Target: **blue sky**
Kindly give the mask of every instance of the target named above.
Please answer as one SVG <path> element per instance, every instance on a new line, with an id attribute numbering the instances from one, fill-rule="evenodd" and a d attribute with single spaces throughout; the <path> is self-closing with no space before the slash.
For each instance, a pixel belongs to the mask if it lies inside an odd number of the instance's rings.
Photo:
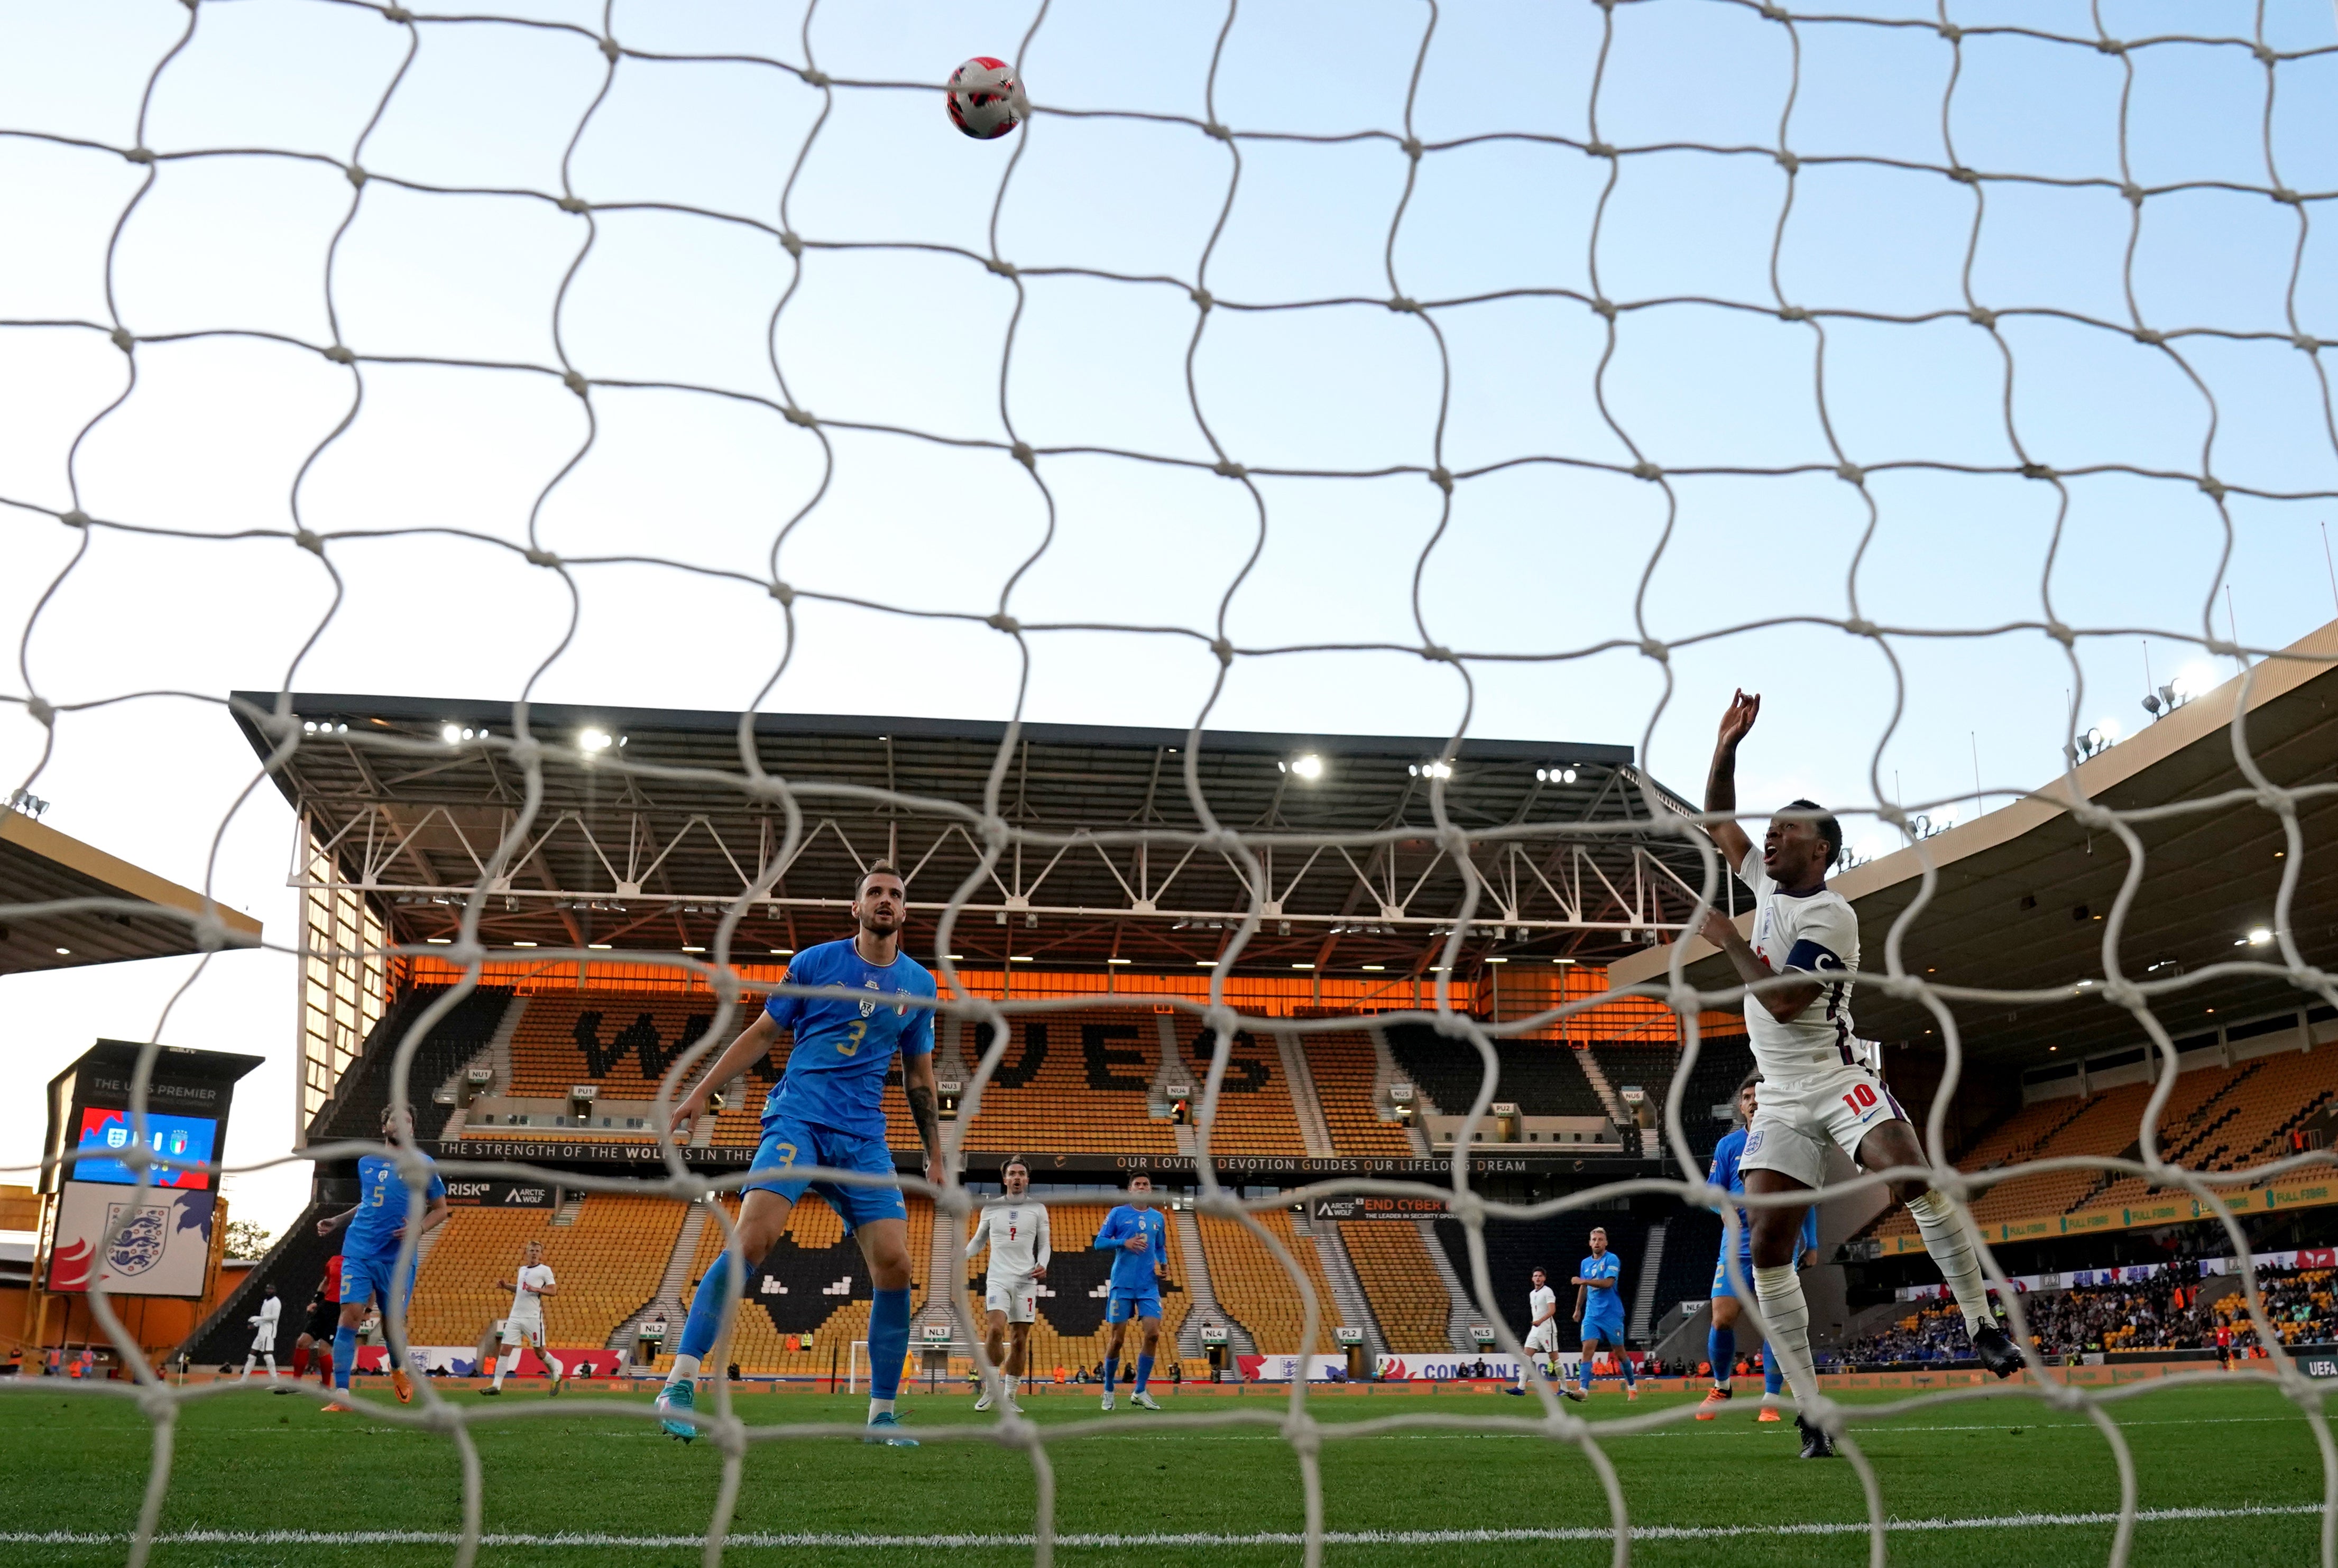
<path id="1" fill-rule="evenodd" d="M 1828 467 L 1812 326 L 1715 303 L 1790 304 L 1891 315 L 1965 309 L 1985 308 L 2053 309 L 2150 328 L 2338 336 L 2338 265 L 2326 200 L 2301 251 L 2297 210 L 2267 199 L 2266 134 L 2288 189 L 2338 192 L 2338 53 L 2264 67 L 2245 48 L 2172 44 L 2133 50 L 2126 156 L 2139 185 L 2238 184 L 2150 196 L 2128 260 L 2130 209 L 2114 189 L 1987 181 L 1977 242 L 1974 190 L 1943 176 L 1942 115 L 1964 166 L 2064 180 L 2119 179 L 2122 59 L 2083 44 L 1802 23 L 1791 184 L 1774 156 L 1795 59 L 1785 28 L 1718 0 L 1618 5 L 1596 114 L 1621 169 L 1571 147 L 1507 139 L 1428 152 L 1390 244 L 1409 160 L 1392 140 L 1244 141 L 1231 208 L 1229 148 L 1188 124 L 1046 113 L 997 143 L 959 138 L 932 88 L 840 89 L 789 196 L 789 223 L 816 242 L 990 249 L 1025 268 L 1079 266 L 1163 281 L 1027 276 L 1003 391 L 1023 440 L 1209 461 L 1202 423 L 1243 465 L 1394 475 L 1229 479 L 1116 456 L 1043 456 L 1038 485 L 1001 451 L 837 430 L 828 490 L 778 551 L 789 583 L 912 609 L 987 614 L 1055 516 L 1056 535 L 1007 601 L 1020 619 L 1215 630 L 1251 648 L 1392 642 L 1524 656 L 1747 628 L 1672 653 L 1670 676 L 1637 651 L 1448 667 L 1399 651 L 1291 653 L 1237 660 L 1210 721 L 1246 729 L 1501 735 L 1643 745 L 1658 776 L 1694 792 L 1720 706 L 1737 684 L 1769 700 L 1744 766 L 1746 801 L 1930 802 L 2039 786 L 2056 770 L 2071 701 L 2133 727 L 2146 683 L 2196 660 L 2205 620 L 2276 647 L 2338 613 L 2322 538 L 2327 501 L 2228 500 L 2231 528 L 2196 485 L 2111 472 L 2071 478 L 2057 554 L 2053 485 L 1891 464 L 2009 465 L 2008 420 L 2038 462 L 2200 472 L 2238 485 L 2338 493 L 2338 458 L 2310 359 L 2284 341 L 2176 340 L 2207 396 L 2166 350 L 2068 319 L 1825 320 L 1825 415 L 1876 508 L 1855 591 L 1870 619 L 1942 633 L 2035 620 L 2156 631 L 2081 641 L 2077 666 L 2038 632 L 1894 639 L 1899 675 L 1874 643 L 1781 617 L 1846 617 L 1867 505 L 1833 474 L 1683 475 L 1660 487 L 1576 463 L 1694 468 Z M 590 450 L 582 407 L 552 378 L 519 370 L 368 364 L 361 411 L 300 485 L 300 515 L 319 533 L 453 528 L 544 544 L 565 556 L 633 554 L 764 577 L 779 534 L 821 484 L 819 443 L 760 404 L 696 392 L 596 389 Z M 771 224 L 823 95 L 768 65 L 624 60 L 579 136 L 607 66 L 589 39 L 543 28 L 431 25 L 361 153 L 367 168 L 422 184 L 558 192 L 562 172 L 593 202 L 663 201 Z M 295 474 L 350 409 L 351 372 L 288 343 L 210 338 L 139 348 L 137 391 L 81 439 L 81 505 L 103 518 L 206 534 L 289 528 Z M 282 540 L 172 540 L 100 532 L 26 640 L 32 688 L 55 702 L 162 688 L 214 693 L 281 680 L 332 594 L 318 562 Z M 1014 284 L 957 253 L 812 248 L 771 344 L 797 401 L 819 416 L 997 443 Z M 555 299 L 585 224 L 533 196 L 421 192 L 369 183 L 333 267 L 341 338 L 363 354 L 554 364 Z M 326 250 L 353 191 L 332 163 L 243 156 L 167 161 L 120 234 L 112 280 L 123 321 L 141 336 L 237 328 L 327 343 Z M 797 268 L 768 231 L 701 214 L 603 211 L 557 317 L 561 342 L 584 373 L 777 397 L 766 328 Z M 328 546 L 348 596 L 293 680 L 307 689 L 512 696 L 560 639 L 568 603 L 558 580 L 489 544 L 410 533 Z M 810 24 L 817 64 L 836 76 L 928 83 L 974 53 L 1016 56 L 1040 106 L 1199 116 L 1223 11 L 1058 0 L 1034 34 L 1028 5 L 829 4 Z M 149 146 L 297 150 L 346 162 L 407 49 L 405 30 L 322 0 L 211 2 L 153 92 Z M 215 707 L 162 698 L 68 717 L 36 789 L 62 829 L 193 883 L 251 760 Z M 581 635 L 537 685 L 545 699 L 721 708 L 750 701 L 781 657 L 779 609 L 754 583 L 629 564 L 580 568 Z M 1243 132 L 1401 133 L 1426 5 L 1244 3 L 1218 60 L 1215 115 Z M 94 331 L 0 328 L 1 624 L 20 628 L 78 541 L 38 509 L 69 505 L 67 452 L 123 386 L 123 356 Z M 1587 140 L 1601 11 L 1482 0 L 1443 7 L 1421 70 L 1411 129 L 1429 143 L 1514 132 Z M 1023 675 L 1012 641 L 982 626 L 799 602 L 797 653 L 768 708 L 1005 717 Z M 0 7 L 0 123 L 127 147 L 142 88 L 187 16 L 168 0 Z M 145 172 L 105 152 L 4 137 L 0 171 L 18 241 L 0 254 L 0 319 L 104 321 L 107 240 Z M 1218 673 L 1198 637 L 1069 632 L 1031 637 L 1027 717 L 1186 725 Z M 245 1093 L 241 1156 L 281 1150 L 290 1126 L 290 962 L 250 954 L 212 965 L 163 1032 L 172 1042 L 271 1054 Z M 100 1034 L 143 1037 L 185 965 L 10 980 L 18 1057 L 44 1074 Z M 612 30 L 632 50 L 804 57 L 793 6 L 617 5 Z M 214 885 L 289 937 L 288 817 L 270 790 L 226 822 Z M 2250 35 L 2249 5 L 2103 5 L 2114 35 Z M 2091 35 L 2086 5 L 1951 5 L 1955 21 Z M 1437 309 L 1436 328 L 1378 301 L 1529 289 L 1591 292 L 1594 259 L 1616 335 L 1578 299 L 1547 293 Z M 2338 45 L 2330 5 L 2268 6 L 2266 42 L 2284 52 Z M 38 754 L 36 727 L 0 710 L 0 771 L 14 786 Z M 1203 252 L 1224 211 L 1204 281 L 1217 298 L 1185 377 Z M 0 1110 L 0 1158 L 31 1156 L 37 1121 Z M 231 1189 L 266 1218 L 299 1190 L 281 1178 Z M 597 27 L 597 5 L 512 10 Z M 1440 535 L 1439 461 L 1462 479 Z"/>

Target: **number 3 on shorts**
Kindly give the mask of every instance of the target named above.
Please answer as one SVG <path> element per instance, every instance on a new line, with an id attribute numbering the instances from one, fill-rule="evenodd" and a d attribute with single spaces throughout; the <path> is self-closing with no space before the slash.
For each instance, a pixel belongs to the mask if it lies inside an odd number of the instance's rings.
<path id="1" fill-rule="evenodd" d="M 1842 1097 L 1855 1116 L 1875 1106 L 1879 1101 L 1879 1095 L 1870 1084 L 1860 1083 L 1851 1092 L 1846 1092 Z"/>

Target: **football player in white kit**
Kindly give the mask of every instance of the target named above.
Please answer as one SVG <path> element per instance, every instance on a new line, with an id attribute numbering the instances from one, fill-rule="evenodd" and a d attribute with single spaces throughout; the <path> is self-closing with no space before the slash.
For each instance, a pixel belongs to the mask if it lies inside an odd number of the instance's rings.
<path id="1" fill-rule="evenodd" d="M 1926 1163 L 1914 1130 L 1880 1077 L 1853 1054 L 1849 980 L 1825 978 L 1859 967 L 1858 922 L 1848 902 L 1826 885 L 1826 873 L 1841 852 L 1841 829 L 1833 818 L 1810 800 L 1796 800 L 1771 821 L 1759 851 L 1734 820 L 1735 754 L 1760 711 L 1760 697 L 1739 691 L 1722 721 L 1706 789 L 1705 810 L 1723 817 L 1706 830 L 1756 899 L 1750 943 L 1718 908 L 1708 916 L 1702 934 L 1722 950 L 1748 988 L 1792 974 L 1793 981 L 1747 991 L 1744 1006 L 1749 1042 L 1763 1083 L 1739 1161 L 1747 1195 L 1792 1193 L 1824 1185 L 1826 1146 L 1832 1142 L 1868 1171 Z M 1808 1348 L 1809 1308 L 1793 1263 L 1807 1204 L 1750 1208 L 1754 1292 L 1770 1340 L 1798 1403 L 1807 1411 L 1819 1393 Z M 2001 1378 L 2021 1368 L 2020 1355 L 1994 1320 L 1973 1243 L 1949 1200 L 1917 1178 L 1890 1183 L 1891 1196 L 1906 1205 L 1960 1308 L 1980 1365 Z M 1830 1436 L 1799 1415 L 1805 1459 L 1833 1456 Z"/>
<path id="2" fill-rule="evenodd" d="M 558 1293 L 553 1269 L 543 1261 L 543 1242 L 533 1240 L 526 1241 L 523 1265 L 513 1280 L 498 1280 L 497 1289 L 514 1291 L 513 1304 L 503 1326 L 502 1347 L 490 1387 L 481 1391 L 484 1396 L 499 1396 L 506 1375 L 516 1369 L 523 1347 L 534 1347 L 545 1361 L 550 1372 L 550 1394 L 556 1396 L 565 1385 L 565 1367 L 546 1348 L 542 1298 Z"/>
<path id="3" fill-rule="evenodd" d="M 985 1209 L 964 1253 L 969 1260 L 987 1245 L 990 1250 L 986 1278 L 986 1352 L 991 1366 L 1003 1370 L 1006 1406 L 1010 1412 L 1021 1412 L 1012 1392 L 1026 1370 L 1028 1335 L 1035 1318 L 1038 1283 L 1044 1280 L 1053 1250 L 1046 1207 L 1027 1200 L 1029 1172 L 1023 1161 L 1016 1158 L 1002 1168 L 1003 1200 Z M 977 1412 L 989 1410 L 994 1399 L 987 1386 L 974 1406 Z"/>
<path id="4" fill-rule="evenodd" d="M 258 1358 L 265 1357 L 268 1376 L 272 1382 L 279 1375 L 273 1355 L 273 1345 L 280 1314 L 280 1301 L 274 1285 L 271 1281 L 263 1287 L 263 1298 L 258 1312 L 248 1319 L 254 1331 L 254 1337 L 242 1370 L 242 1379 L 250 1379 Z M 290 1391 L 280 1387 L 276 1391 L 282 1394 Z"/>
<path id="5" fill-rule="evenodd" d="M 1546 1376 L 1554 1376 L 1553 1367 L 1558 1349 L 1556 1317 L 1557 1298 L 1542 1269 L 1535 1269 L 1531 1275 L 1532 1288 L 1529 1297 L 1529 1330 L 1522 1344 L 1528 1358 L 1539 1360 Z M 1522 1396 L 1526 1393 L 1529 1373 L 1527 1360 L 1520 1361 L 1518 1382 L 1505 1392 Z M 1561 1392 L 1577 1398 L 1581 1397 L 1562 1384 Z"/>

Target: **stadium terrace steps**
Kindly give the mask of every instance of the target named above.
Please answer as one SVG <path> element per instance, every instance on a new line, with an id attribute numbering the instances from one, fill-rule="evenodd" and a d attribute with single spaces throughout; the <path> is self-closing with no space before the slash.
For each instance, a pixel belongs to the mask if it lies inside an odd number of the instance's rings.
<path id="1" fill-rule="evenodd" d="M 460 1139 L 467 1123 L 468 1076 L 473 1070 L 484 1069 L 489 1077 L 485 1093 L 496 1094 L 511 1082 L 511 1039 L 531 1000 L 526 995 L 514 995 L 508 1001 L 491 1036 L 476 1053 L 449 1073 L 433 1101 L 453 1106 L 437 1135 L 442 1139 Z"/>
<path id="2" fill-rule="evenodd" d="M 1535 1041 L 1498 1039 L 1492 1043 L 1498 1067 L 1495 1098 L 1518 1103 L 1525 1114 L 1593 1117 L 1610 1122 L 1616 1119 L 1585 1070 L 1578 1052 L 1567 1046 Z M 1394 1060 L 1444 1115 L 1464 1115 L 1477 1100 L 1483 1076 L 1482 1058 L 1470 1042 L 1441 1036 L 1431 1024 L 1398 1023 L 1384 1029 Z"/>
<path id="3" fill-rule="evenodd" d="M 278 1335 L 280 1364 L 289 1366 L 290 1348 L 302 1330 L 309 1302 L 322 1279 L 328 1259 L 339 1251 L 339 1237 L 319 1237 L 315 1230 L 319 1220 L 349 1207 L 313 1198 L 287 1230 L 236 1287 L 183 1342 L 180 1349 L 198 1367 L 241 1361 L 250 1346 L 252 1331 L 247 1320 L 257 1313 L 265 1283 L 276 1284 L 281 1306 Z"/>
<path id="4" fill-rule="evenodd" d="M 1361 1030 L 1306 1034 L 1296 1037 L 1304 1044 L 1306 1063 L 1331 1147 L 1339 1154 L 1407 1157 L 1421 1154 L 1407 1128 L 1386 1118 L 1380 1110 L 1385 1084 L 1397 1077 L 1392 1059 L 1382 1064 L 1383 1049 L 1375 1051 L 1373 1032 Z"/>
<path id="5" fill-rule="evenodd" d="M 1323 1114 L 1305 1053 L 1303 1038 L 1287 1030 L 1275 1030 L 1272 1034 L 1305 1151 L 1311 1158 L 1331 1158 L 1337 1152 Z"/>
<path id="6" fill-rule="evenodd" d="M 1319 1237 L 1330 1232 L 1337 1240 L 1369 1304 L 1386 1352 L 1398 1355 L 1435 1354 L 1457 1348 L 1452 1342 L 1453 1297 L 1444 1283 L 1436 1259 L 1421 1240 L 1416 1220 L 1359 1220 L 1350 1222 L 1319 1221 L 1314 1228 Z"/>
<path id="7" fill-rule="evenodd" d="M 709 1209 L 703 1202 L 689 1204 L 653 1297 L 613 1331 L 605 1344 L 608 1348 L 632 1352 L 637 1348 L 641 1327 L 663 1312 L 668 1324 L 670 1336 L 678 1333 L 687 1313 L 687 1288 L 691 1265 L 696 1254 L 699 1240 L 708 1224 Z"/>
<path id="8" fill-rule="evenodd" d="M 1181 1357 L 1198 1357 L 1207 1354 L 1199 1338 L 1203 1321 L 1214 1321 L 1226 1327 L 1229 1350 L 1256 1354 L 1258 1347 L 1244 1326 L 1233 1319 L 1216 1293 L 1196 1216 L 1190 1208 L 1179 1207 L 1172 1211 L 1170 1228 L 1185 1264 L 1184 1277 L 1190 1306 L 1175 1339 Z M 1090 1241 L 1102 1217 L 1101 1210 L 1089 1225 Z"/>
<path id="9" fill-rule="evenodd" d="M 964 1150 L 997 1152 L 1174 1152 L 1177 1145 L 1170 1124 L 1153 1112 L 1154 1087 L 1160 1076 L 1161 1032 L 1151 1013 L 1101 1008 L 1052 1013 L 1014 1020 L 1012 1037 L 965 1131 Z M 1300 1143 L 1286 1098 L 1283 1123 L 1289 1130 L 1273 1152 L 1294 1152 Z M 978 1061 L 985 1040 L 977 1035 L 958 1042 L 964 1057 Z M 940 1024 L 946 1036 L 960 1032 L 961 1020 L 948 1017 Z M 895 1147 L 912 1147 L 917 1142 L 912 1129 L 907 1140 L 895 1139 Z"/>
<path id="10" fill-rule="evenodd" d="M 684 1217 L 684 1205 L 669 1199 L 592 1193 L 584 1199 L 572 1226 L 555 1228 L 552 1210 L 538 1209 L 457 1210 L 438 1230 L 439 1240 L 421 1263 L 408 1328 L 411 1344 L 457 1345 L 476 1343 L 509 1310 L 511 1294 L 496 1287 L 519 1268 L 526 1241 L 542 1241 L 558 1289 L 544 1300 L 547 1340 L 553 1345 L 606 1346 L 617 1327 L 629 1319 L 656 1293 Z"/>
<path id="11" fill-rule="evenodd" d="M 1473 1329 L 1481 1320 L 1461 1276 L 1441 1243 L 1435 1220 L 1416 1220 L 1411 1228 L 1420 1242 L 1421 1255 L 1427 1259 L 1448 1294 L 1447 1337 L 1450 1348 L 1459 1353 L 1477 1349 Z M 1383 1322 L 1389 1320 L 1384 1308 Z"/>
<path id="12" fill-rule="evenodd" d="M 1241 1220 L 1220 1215 L 1183 1211 L 1194 1220 L 1202 1241 L 1213 1292 L 1232 1320 L 1247 1330 L 1258 1351 L 1268 1354 L 1336 1354 L 1341 1350 L 1335 1329 L 1343 1325 L 1342 1316 L 1313 1244 L 1296 1234 L 1287 1207 L 1252 1211 L 1251 1216 L 1287 1253 L 1303 1275 L 1317 1301 L 1318 1334 L 1311 1345 L 1304 1340 L 1305 1318 L 1302 1295 L 1277 1254 Z"/>
<path id="13" fill-rule="evenodd" d="M 378 1139 L 388 1097 L 395 1055 L 410 1027 L 449 987 L 413 986 L 369 1031 L 357 1058 L 310 1124 L 310 1142 Z M 417 1047 L 408 1073 L 408 1096 L 414 1101 L 417 1137 L 427 1141 L 439 1137 L 452 1108 L 434 1102 L 433 1091 L 491 1038 L 512 995 L 510 988 L 482 985 L 454 1004 Z"/>
<path id="14" fill-rule="evenodd" d="M 1302 1209 L 1292 1213 L 1292 1225 L 1305 1242 L 1314 1246 L 1324 1278 L 1328 1280 L 1344 1322 L 1362 1328 L 1367 1350 L 1375 1358 L 1388 1350 L 1386 1339 L 1348 1253 L 1337 1221 L 1311 1221 Z"/>
<path id="15" fill-rule="evenodd" d="M 1636 1123 L 1632 1109 L 1625 1103 L 1595 1054 L 1586 1051 L 1577 1058 L 1577 1063 L 1595 1092 L 1610 1122 L 1619 1126 L 1629 1127 Z"/>
<path id="16" fill-rule="evenodd" d="M 932 1223 L 925 1275 L 928 1287 L 925 1293 L 924 1307 L 913 1324 L 913 1339 L 926 1325 L 938 1324 L 948 1328 L 955 1339 L 958 1328 L 947 1289 L 932 1289 L 933 1282 L 945 1282 L 967 1273 L 969 1262 L 961 1252 L 966 1230 L 948 1224 L 937 1210 Z M 979 1302 L 970 1318 L 978 1325 L 983 1322 L 983 1308 Z"/>
<path id="17" fill-rule="evenodd" d="M 1643 1259 L 1627 1320 L 1627 1336 L 1644 1345 L 1648 1342 L 1666 1247 L 1668 1222 L 1660 1220 L 1649 1226 L 1645 1244 L 1645 1255 Z"/>

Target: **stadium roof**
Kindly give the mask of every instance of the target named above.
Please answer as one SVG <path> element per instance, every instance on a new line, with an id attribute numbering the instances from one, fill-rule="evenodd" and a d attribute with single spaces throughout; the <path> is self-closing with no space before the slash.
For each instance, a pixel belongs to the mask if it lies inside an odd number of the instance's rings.
<path id="1" fill-rule="evenodd" d="M 11 915 L 0 912 L 0 975 L 194 953 L 201 948 L 191 923 L 163 910 L 201 914 L 201 896 L 44 825 L 21 810 L 0 809 L 0 911 L 12 906 L 53 905 L 84 899 L 131 900 L 144 909 L 76 908 Z M 254 917 L 223 906 L 214 906 L 230 946 L 257 946 L 263 927 Z"/>
<path id="2" fill-rule="evenodd" d="M 2078 821 L 2055 797 L 2067 786 L 2057 779 L 2029 796 L 1832 878 L 1859 912 L 1862 967 L 1882 972 L 1890 928 L 1920 892 L 1925 860 L 1939 867 L 1935 896 L 1901 937 L 1907 970 L 1939 985 L 2060 992 L 2054 1001 L 1952 1003 L 1962 1039 L 1974 1059 L 2039 1067 L 2145 1041 L 2133 1015 L 2102 999 L 2104 931 L 2130 861 L 2118 838 Z M 2190 1050 L 2221 1026 L 2322 1003 L 2276 974 L 2214 969 L 2220 964 L 2283 964 L 2279 946 L 2249 936 L 2276 928 L 2275 895 L 2290 853 L 2280 815 L 2252 799 L 2255 788 L 2235 760 L 2232 723 L 2244 682 L 2236 677 L 2079 764 L 2074 777 L 2084 799 L 2121 812 L 2166 811 L 2128 824 L 2143 846 L 2143 875 L 2123 927 L 2119 958 L 2126 979 L 2175 985 L 2153 999 L 2156 1017 Z M 2323 787 L 2297 807 L 2304 863 L 2287 926 L 2306 962 L 2332 965 L 2338 926 L 2338 622 L 2332 622 L 2254 668 L 2242 721 L 2249 754 L 2277 788 Z M 1920 1004 L 1862 987 L 1852 997 L 1858 1034 L 1888 1042 L 1920 1043 L 1937 1023 Z M 1687 954 L 1690 982 L 1716 989 L 1736 984 L 1716 949 L 1696 937 Z M 1612 967 L 1612 985 L 1662 981 L 1671 951 L 1656 947 Z"/>
<path id="3" fill-rule="evenodd" d="M 1439 848 L 1428 797 L 1443 741 L 1423 738 L 1211 732 L 1193 760 L 1184 730 L 1027 724 L 1003 762 L 1004 724 L 924 719 L 761 714 L 753 722 L 756 760 L 802 810 L 799 841 L 788 851 L 786 803 L 742 773 L 735 712 L 534 706 L 529 729 L 545 746 L 541 808 L 508 872 L 493 886 L 481 930 L 490 943 L 670 951 L 708 946 L 722 911 L 780 863 L 732 948 L 745 961 L 840 936 L 860 868 L 887 858 L 909 870 L 913 911 L 926 925 L 978 865 L 984 789 L 997 768 L 1001 817 L 1046 840 L 1010 847 L 972 890 L 951 944 L 967 961 L 1175 969 L 1213 960 L 1251 900 L 1235 861 L 1207 844 L 1184 783 L 1190 760 L 1203 797 L 1223 826 L 1285 839 L 1259 848 L 1268 921 L 1243 957 L 1263 968 L 1385 966 L 1393 975 L 1429 962 L 1463 893 L 1463 877 Z M 524 806 L 525 776 L 512 760 L 508 703 L 302 693 L 290 699 L 300 741 L 275 777 L 340 877 L 363 889 L 405 943 L 452 935 L 462 901 Z M 1687 913 L 1700 863 L 1679 838 L 1645 828 L 1643 779 L 1627 747 L 1470 739 L 1455 751 L 1444 799 L 1488 884 L 1478 918 L 1509 933 L 1502 950 L 1520 957 L 1606 957 L 1636 948 Z M 238 723 L 263 757 L 274 694 L 238 693 Z M 1342 835 L 1344 843 L 1300 843 L 1307 834 Z M 1657 787 L 1662 811 L 1685 804 Z"/>

